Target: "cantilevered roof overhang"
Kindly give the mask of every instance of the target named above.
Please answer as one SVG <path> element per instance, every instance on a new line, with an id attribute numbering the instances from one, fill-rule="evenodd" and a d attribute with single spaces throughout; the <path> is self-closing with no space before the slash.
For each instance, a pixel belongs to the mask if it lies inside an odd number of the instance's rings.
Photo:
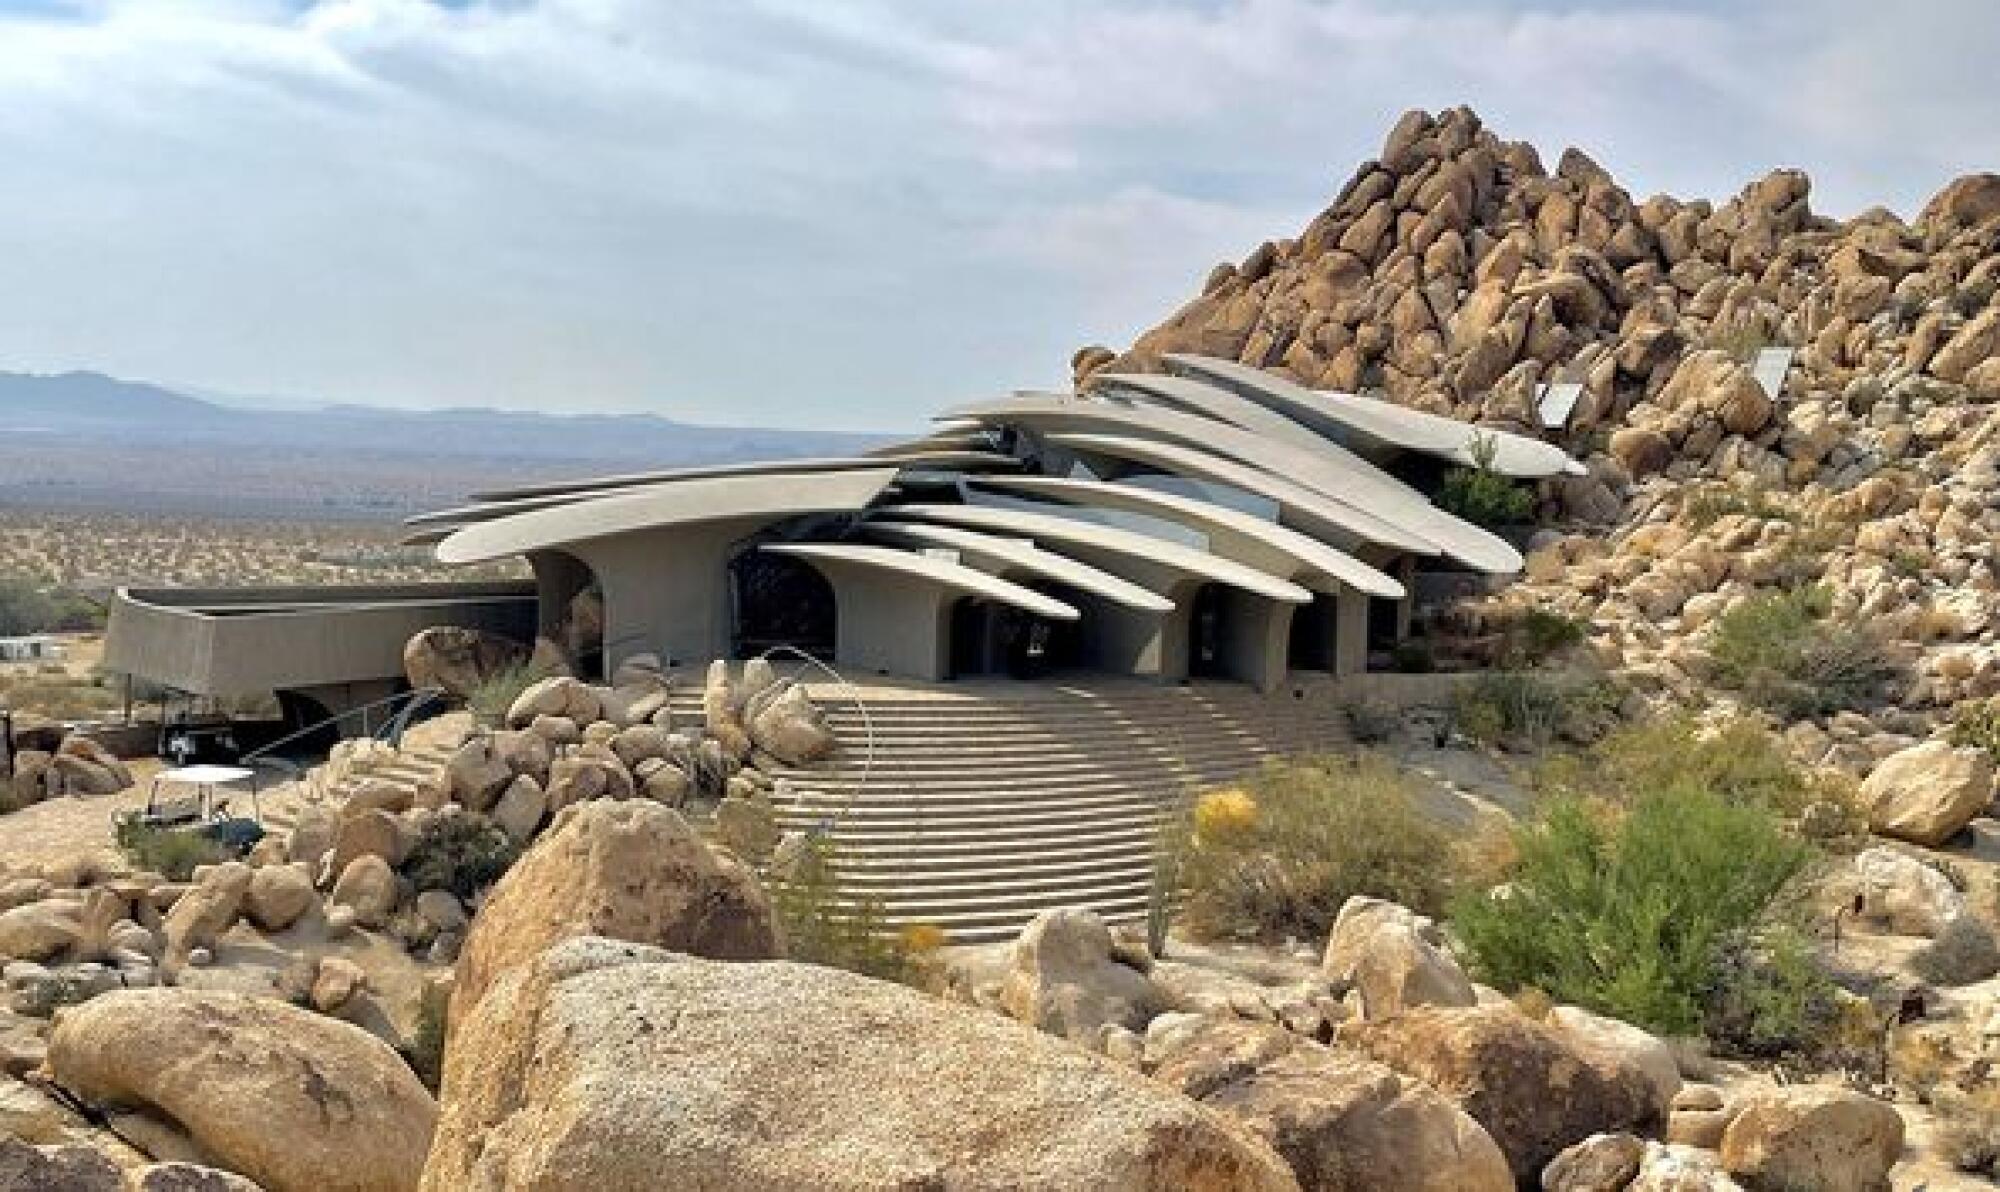
<path id="1" fill-rule="evenodd" d="M 1318 452 L 1330 444 L 1326 436 L 1266 407 L 1223 388 L 1189 377 L 1157 374 L 1098 373 L 1085 382 L 1092 393 L 1108 399 L 1150 406 L 1168 406 L 1251 431 L 1271 440 Z"/>
<path id="2" fill-rule="evenodd" d="M 1469 466 L 1487 466 L 1510 477 L 1539 478 L 1583 471 L 1579 465 L 1557 446 L 1504 431 L 1486 429 L 1425 412 L 1354 395 L 1315 391 L 1279 375 L 1234 362 L 1192 354 L 1170 353 L 1163 358 L 1175 373 L 1225 387 L 1306 425 L 1350 434 L 1387 446 L 1426 453 Z M 1480 460 L 1478 444 L 1491 444 L 1492 460 Z"/>
<path id="3" fill-rule="evenodd" d="M 1435 507 L 1421 493 L 1333 443 L 1324 441 L 1313 451 L 1195 415 L 1162 408 L 1119 406 L 1104 402 L 1017 398 L 961 407 L 956 413 L 998 425 L 1012 423 L 1043 431 L 1099 431 L 1161 439 L 1220 456 L 1317 491 L 1328 500 L 1379 518 L 1430 540 L 1446 553 L 1487 550 L 1486 533 Z"/>
<path id="4" fill-rule="evenodd" d="M 1027 571 L 1130 608 L 1159 613 L 1173 611 L 1173 603 L 1154 592 L 1111 573 L 1054 552 L 1042 550 L 1028 539 L 990 535 L 967 529 L 914 522 L 874 521 L 866 526 L 868 533 L 922 545 L 955 550 L 975 562 Z"/>
<path id="5" fill-rule="evenodd" d="M 1097 553 L 1106 557 L 1223 583 L 1273 600 L 1304 605 L 1313 599 L 1310 591 L 1288 580 L 1185 544 L 1051 512 L 1045 514 L 1000 507 L 939 504 L 914 504 L 883 508 L 876 516 L 910 517 L 1000 531 Z"/>
<path id="6" fill-rule="evenodd" d="M 947 559 L 885 547 L 842 543 L 800 543 L 770 543 L 757 548 L 764 553 L 787 555 L 823 563 L 861 568 L 895 575 L 953 589 L 1009 604 L 1033 614 L 1056 620 L 1075 621 L 1081 616 L 1075 607 L 1037 591 Z"/>
<path id="7" fill-rule="evenodd" d="M 1377 597 L 1400 600 L 1406 593 L 1402 583 L 1353 557 L 1296 530 L 1225 505 L 1149 488 L 1103 481 L 1040 476 L 982 477 L 970 482 L 978 487 L 1026 493 L 1071 503 L 1165 518 L 1207 533 L 1211 548 L 1223 556 L 1268 570 L 1267 558 L 1286 559 L 1295 572 L 1311 572 Z"/>
<path id="8" fill-rule="evenodd" d="M 878 463 L 867 469 L 820 472 L 724 475 L 649 486 L 525 512 L 461 527 L 437 545 L 437 557 L 444 563 L 471 563 L 668 526 L 732 520 L 769 520 L 820 512 L 861 511 L 888 489 L 900 469 Z"/>

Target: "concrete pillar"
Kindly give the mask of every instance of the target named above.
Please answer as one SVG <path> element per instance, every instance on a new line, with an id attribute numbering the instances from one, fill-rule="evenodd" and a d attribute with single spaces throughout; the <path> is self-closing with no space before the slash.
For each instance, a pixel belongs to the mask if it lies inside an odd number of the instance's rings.
<path id="1" fill-rule="evenodd" d="M 634 653 L 655 652 L 671 665 L 701 665 L 730 654 L 728 563 L 731 547 L 748 531 L 740 523 L 705 523 L 619 536 L 578 545 L 575 552 L 595 571 L 605 601 L 604 664 L 607 675 Z"/>
<path id="2" fill-rule="evenodd" d="M 834 586 L 838 611 L 835 654 L 836 666 L 851 673 L 880 674 L 938 682 L 950 676 L 950 615 L 956 594 L 934 584 L 885 581 L 881 576 L 823 560 L 813 560 Z"/>
<path id="3" fill-rule="evenodd" d="M 1365 671 L 1367 664 L 1369 597 L 1360 590 L 1343 586 L 1338 595 L 1334 639 L 1334 675 L 1358 674 Z"/>
<path id="4" fill-rule="evenodd" d="M 1400 642 L 1406 641 L 1411 635 L 1414 608 L 1416 567 L 1416 558 L 1410 555 L 1403 555 L 1397 560 L 1394 570 L 1395 578 L 1404 586 L 1404 596 L 1397 601 L 1395 619 L 1395 641 Z"/>

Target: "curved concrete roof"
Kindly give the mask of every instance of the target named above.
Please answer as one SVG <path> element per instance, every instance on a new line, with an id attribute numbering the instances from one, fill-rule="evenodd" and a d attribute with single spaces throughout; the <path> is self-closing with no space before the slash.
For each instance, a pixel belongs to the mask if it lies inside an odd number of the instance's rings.
<path id="1" fill-rule="evenodd" d="M 1488 429 L 1376 399 L 1316 391 L 1278 375 L 1235 362 L 1191 354 L 1169 353 L 1164 358 L 1176 372 L 1226 386 L 1308 425 L 1331 425 L 1390 446 L 1432 454 L 1470 466 L 1479 465 L 1473 446 L 1479 441 L 1491 442 L 1495 453 L 1490 465 L 1493 470 L 1511 476 L 1540 478 L 1583 469 L 1555 445 L 1508 432 Z"/>
<path id="2" fill-rule="evenodd" d="M 1115 436 L 1058 434 L 1049 436 L 1052 441 L 1081 450 L 1096 451 L 1143 462 L 1239 488 L 1278 502 L 1291 514 L 1380 543 L 1421 554 L 1445 554 L 1473 568 L 1496 574 L 1512 574 L 1525 563 L 1518 551 L 1498 536 L 1432 509 L 1401 524 L 1369 514 L 1292 481 L 1203 452 L 1170 444 Z M 1363 529 L 1370 522 L 1384 529 Z"/>
<path id="3" fill-rule="evenodd" d="M 744 475 L 762 475 L 857 469 L 880 466 L 881 460 L 841 456 L 837 457 L 805 457 L 708 465 L 544 483 L 470 494 L 472 500 L 482 502 L 561 495 L 588 494 L 610 489 L 675 481 Z"/>
<path id="4" fill-rule="evenodd" d="M 1171 440 L 1228 458 L 1320 492 L 1329 500 L 1405 526 L 1447 547 L 1462 538 L 1485 533 L 1433 506 L 1422 493 L 1390 476 L 1370 462 L 1326 441 L 1312 451 L 1195 415 L 1159 407 L 1020 398 L 965 407 L 958 412 L 998 425 L 1009 422 L 1061 430 L 1132 432 Z"/>
<path id="5" fill-rule="evenodd" d="M 1319 451 L 1330 445 L 1326 436 L 1281 414 L 1230 391 L 1192 378 L 1157 374 L 1098 373 L 1086 382 L 1093 393 L 1127 400 L 1138 399 L 1152 405 L 1163 404 L 1248 430 L 1304 450 Z"/>
<path id="6" fill-rule="evenodd" d="M 653 485 L 634 492 L 619 492 L 515 514 L 460 528 L 436 546 L 437 558 L 444 563 L 478 562 L 573 542 L 580 542 L 663 526 L 740 519 L 776 519 L 814 512 L 859 511 L 883 493 L 895 478 L 899 468 L 878 463 L 866 470 L 771 475 L 739 474 Z"/>
<path id="7" fill-rule="evenodd" d="M 1166 612 L 1173 610 L 1173 603 L 1157 593 L 1115 575 L 1060 554 L 1043 550 L 1028 539 L 992 536 L 967 529 L 914 522 L 877 521 L 866 526 L 870 533 L 887 535 L 929 546 L 952 548 L 977 559 L 1024 570 L 1141 611 Z"/>
<path id="8" fill-rule="evenodd" d="M 1040 476 L 982 477 L 972 482 L 978 487 L 1028 493 L 1076 503 L 1166 518 L 1194 526 L 1209 534 L 1212 548 L 1227 556 L 1227 538 L 1256 543 L 1264 552 L 1289 557 L 1296 565 L 1380 598 L 1401 599 L 1406 588 L 1392 577 L 1316 539 L 1285 526 L 1227 506 L 1173 493 L 1104 481 Z"/>
<path id="9" fill-rule="evenodd" d="M 1159 467 L 1179 475 L 1235 487 L 1309 516 L 1329 527 L 1329 533 L 1429 555 L 1441 554 L 1440 546 L 1421 533 L 1259 469 L 1200 450 L 1173 443 L 1127 435 L 1059 432 L 1047 435 L 1048 441 L 1077 450 Z"/>
<path id="10" fill-rule="evenodd" d="M 905 516 L 1002 531 L 1093 550 L 1227 584 L 1273 600 L 1302 604 L 1312 601 L 1310 591 L 1290 581 L 1206 551 L 1153 536 L 1052 513 L 1042 514 L 988 506 L 918 504 L 888 507 L 879 512 L 886 516 Z"/>
<path id="11" fill-rule="evenodd" d="M 837 543 L 775 543 L 758 547 L 763 552 L 795 556 L 815 561 L 889 571 L 1009 604 L 1034 614 L 1056 620 L 1072 621 L 1080 618 L 1077 608 L 1034 590 L 949 560 L 885 547 Z"/>

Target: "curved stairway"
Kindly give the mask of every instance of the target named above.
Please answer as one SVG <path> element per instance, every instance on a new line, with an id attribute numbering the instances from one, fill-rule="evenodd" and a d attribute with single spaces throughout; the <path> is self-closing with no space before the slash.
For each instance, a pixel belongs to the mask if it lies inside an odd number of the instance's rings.
<path id="1" fill-rule="evenodd" d="M 870 758 L 861 713 L 838 687 L 815 685 L 813 694 L 838 733 L 842 750 L 828 765 L 779 772 L 792 791 L 776 803 L 784 828 L 818 829 L 834 840 L 842 888 L 878 898 L 891 925 L 935 924 L 959 944 L 1011 938 L 1038 912 L 1062 906 L 1088 907 L 1117 922 L 1145 917 L 1159 820 L 1189 795 L 1228 781 L 1270 758 L 1346 745 L 1346 717 L 1336 708 L 1223 683 L 1170 686 L 1110 681 L 1099 684 L 970 684 L 930 689 L 862 689 L 875 746 Z"/>

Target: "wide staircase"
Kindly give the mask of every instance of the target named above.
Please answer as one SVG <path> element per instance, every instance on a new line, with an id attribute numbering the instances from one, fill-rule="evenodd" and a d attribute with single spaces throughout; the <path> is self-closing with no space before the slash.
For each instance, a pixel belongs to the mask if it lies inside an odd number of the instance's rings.
<path id="1" fill-rule="evenodd" d="M 837 757 L 825 765 L 783 772 L 794 797 L 777 801 L 784 827 L 819 831 L 832 840 L 841 890 L 878 900 L 890 925 L 934 924 L 960 944 L 1010 938 L 1039 912 L 1056 907 L 1087 907 L 1116 922 L 1145 918 L 1160 824 L 1192 794 L 1228 782 L 1270 758 L 1338 747 L 1347 742 L 1345 717 L 1338 709 L 1220 682 L 1175 686 L 1110 681 L 1100 684 L 971 684 L 915 690 L 864 688 L 858 709 L 849 690 L 830 684 L 813 687 L 842 744 Z"/>

